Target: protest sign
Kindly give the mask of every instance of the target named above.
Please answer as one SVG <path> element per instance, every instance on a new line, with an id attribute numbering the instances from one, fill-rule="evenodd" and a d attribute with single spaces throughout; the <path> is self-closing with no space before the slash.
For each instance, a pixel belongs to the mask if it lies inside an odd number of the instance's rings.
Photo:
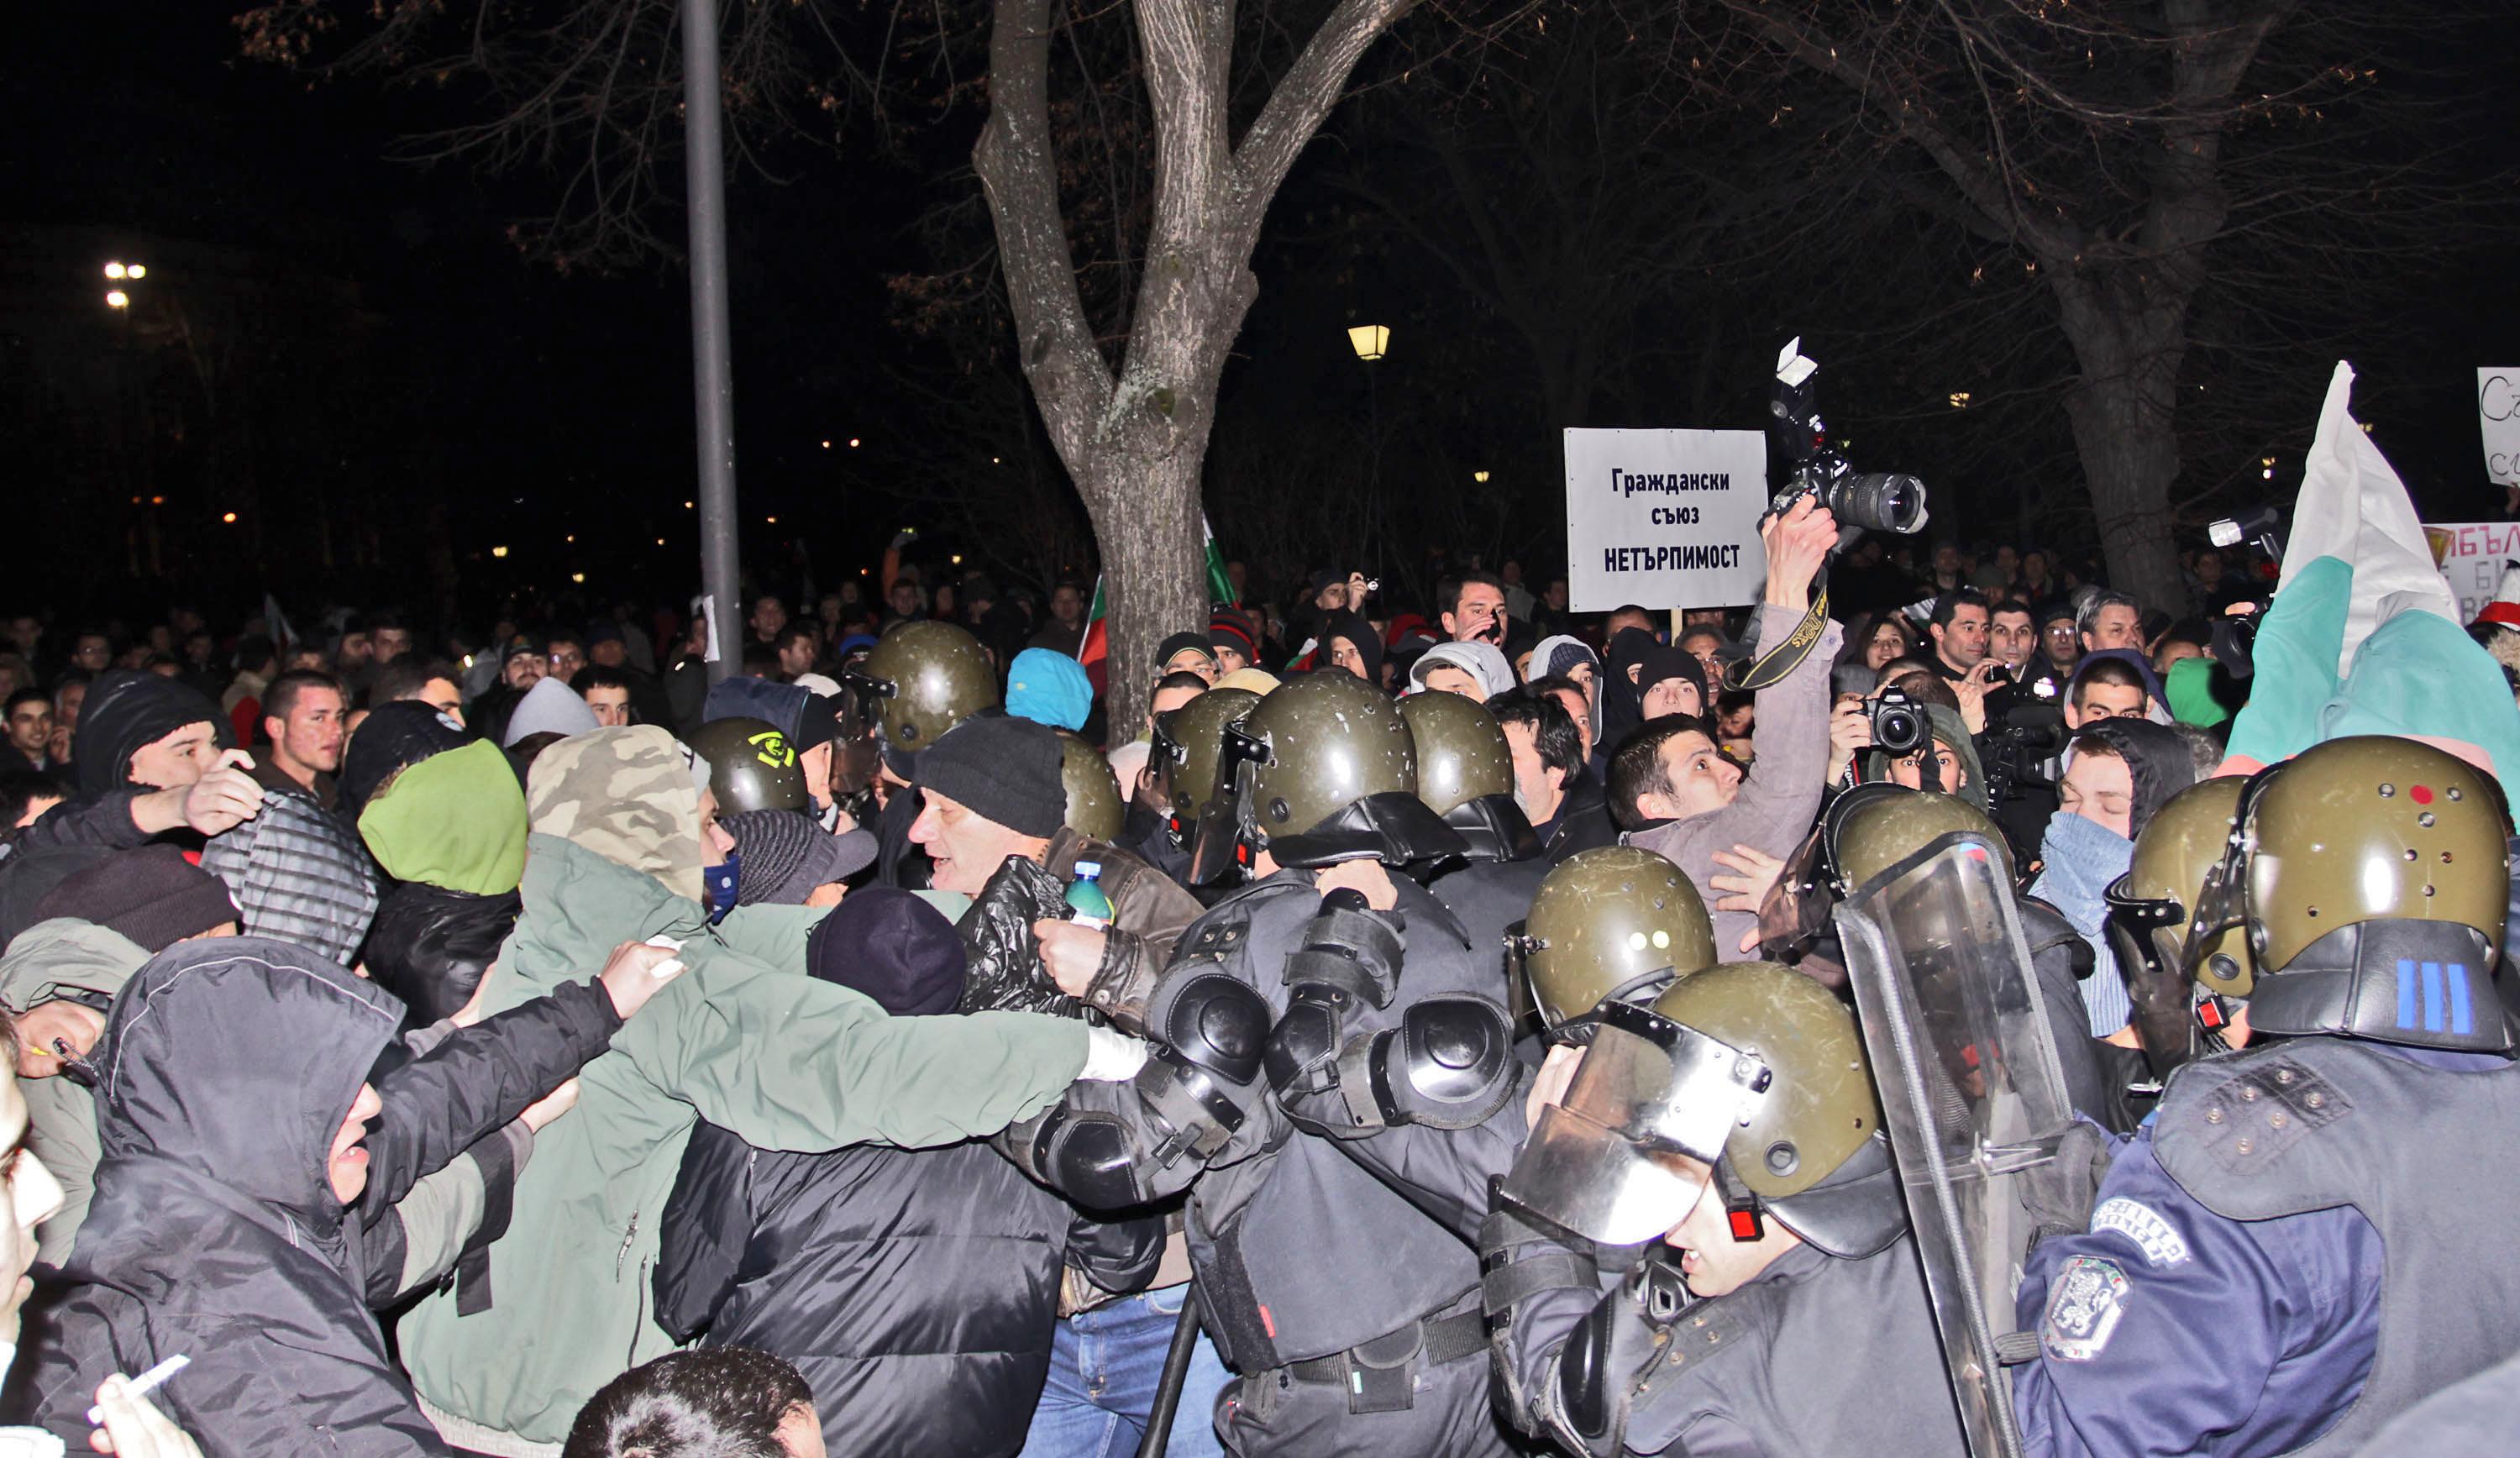
<path id="1" fill-rule="evenodd" d="M 1767 565 L 1757 525 L 1768 504 L 1765 434 L 1750 430 L 1568 429 L 1565 434 L 1570 607 L 1577 612 L 1606 611 L 1630 603 L 1651 608 L 1734 605 L 1756 601 L 1763 592 Z"/>
<path id="2" fill-rule="evenodd" d="M 2506 560 L 2520 561 L 2520 522 L 2425 525 L 2426 540 L 2458 602 L 2461 622 L 2472 622 L 2485 604 L 2496 597 Z"/>
<path id="3" fill-rule="evenodd" d="M 2478 398 L 2481 430 L 2489 477 L 2496 485 L 2520 485 L 2520 367 L 2485 367 L 2478 369 Z"/>

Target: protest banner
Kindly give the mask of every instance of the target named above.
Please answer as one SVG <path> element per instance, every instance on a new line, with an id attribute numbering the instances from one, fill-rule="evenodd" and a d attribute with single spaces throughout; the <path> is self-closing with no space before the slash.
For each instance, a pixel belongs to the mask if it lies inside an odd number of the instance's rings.
<path id="1" fill-rule="evenodd" d="M 2481 367 L 2478 371 L 2478 400 L 2481 431 L 2489 477 L 2495 484 L 2506 486 L 2520 485 L 2520 367 Z"/>
<path id="2" fill-rule="evenodd" d="M 1577 612 L 1606 611 L 1627 604 L 1665 609 L 1744 604 L 1760 598 L 1767 563 L 1757 524 L 1768 504 L 1765 434 L 1755 430 L 1569 429 L 1565 433 L 1570 607 Z"/>
<path id="3" fill-rule="evenodd" d="M 2484 605 L 2498 595 L 2506 561 L 2520 561 L 2520 522 L 2428 524 L 2423 529 L 2436 560 L 2458 602 L 2462 622 L 2472 622 Z"/>

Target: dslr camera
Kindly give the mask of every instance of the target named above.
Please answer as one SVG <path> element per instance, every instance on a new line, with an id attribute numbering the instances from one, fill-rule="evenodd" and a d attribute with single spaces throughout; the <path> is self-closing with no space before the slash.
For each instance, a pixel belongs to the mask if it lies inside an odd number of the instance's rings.
<path id="1" fill-rule="evenodd" d="M 1841 549 L 1863 531 L 1883 531 L 1910 536 L 1923 529 L 1928 519 L 1926 487 L 1917 477 L 1907 474 L 1860 471 L 1827 442 L 1825 427 L 1818 413 L 1814 381 L 1819 366 L 1799 353 L 1799 335 L 1780 352 L 1771 403 L 1771 431 L 1788 464 L 1785 480 L 1771 502 L 1770 513 L 1782 513 L 1803 497 L 1815 498 L 1845 529 Z"/>
<path id="2" fill-rule="evenodd" d="M 1924 708 L 1903 690 L 1885 687 L 1867 704 L 1874 746 L 1895 760 L 1916 751 L 1930 737 L 1930 722 Z"/>

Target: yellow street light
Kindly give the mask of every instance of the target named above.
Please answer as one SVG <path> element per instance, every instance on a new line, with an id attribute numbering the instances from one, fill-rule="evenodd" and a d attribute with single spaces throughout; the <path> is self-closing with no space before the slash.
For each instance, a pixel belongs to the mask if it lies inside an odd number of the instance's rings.
<path id="1" fill-rule="evenodd" d="M 114 289 L 109 291 L 105 296 L 105 301 L 111 309 L 121 310 L 127 308 L 129 301 L 128 295 L 122 289 Z"/>
<path id="2" fill-rule="evenodd" d="M 147 268 L 140 264 L 132 264 L 127 266 L 125 276 L 130 280 L 136 281 L 144 279 L 147 275 Z"/>
<path id="3" fill-rule="evenodd" d="M 655 541 L 655 546 L 662 547 L 666 545 L 665 539 L 658 538 Z"/>
<path id="4" fill-rule="evenodd" d="M 1474 483 L 1485 484 L 1490 480 L 1490 472 L 1484 468 L 1472 472 Z"/>
<path id="5" fill-rule="evenodd" d="M 507 546 L 501 545 L 491 548 L 491 553 L 494 558 L 506 558 L 509 554 L 510 550 Z"/>
<path id="6" fill-rule="evenodd" d="M 962 554 L 956 553 L 951 556 L 951 564 L 956 565 L 961 565 L 964 559 Z"/>
<path id="7" fill-rule="evenodd" d="M 694 502 L 687 500 L 684 504 L 685 509 L 692 509 L 696 507 Z"/>
<path id="8" fill-rule="evenodd" d="M 127 275 L 127 270 L 125 265 L 118 261 L 110 261 L 104 265 L 103 273 L 108 280 L 123 280 Z"/>
<path id="9" fill-rule="evenodd" d="M 827 450 L 832 449 L 832 440 L 826 439 L 821 442 L 821 448 Z"/>
<path id="10" fill-rule="evenodd" d="M 573 584 L 584 584 L 587 575 L 581 571 L 579 572 L 573 572 L 570 579 Z"/>
<path id="11" fill-rule="evenodd" d="M 1390 331 L 1388 328 L 1380 325 L 1365 325 L 1350 328 L 1347 331 L 1354 351 L 1361 360 L 1371 362 L 1380 360 L 1386 353 Z"/>
<path id="12" fill-rule="evenodd" d="M 767 524 L 774 525 L 778 524 L 778 518 L 775 514 L 765 517 Z"/>
<path id="13" fill-rule="evenodd" d="M 222 519 L 223 523 L 228 524 L 234 524 L 239 520 L 238 513 L 233 511 L 223 512 Z"/>
<path id="14" fill-rule="evenodd" d="M 1971 402 L 1972 397 L 1969 391 L 1956 391 L 1948 396 L 1950 407 L 1956 410 L 1962 410 L 1967 408 Z"/>
<path id="15" fill-rule="evenodd" d="M 847 440 L 848 447 L 855 450 L 861 446 L 861 439 L 853 437 Z"/>

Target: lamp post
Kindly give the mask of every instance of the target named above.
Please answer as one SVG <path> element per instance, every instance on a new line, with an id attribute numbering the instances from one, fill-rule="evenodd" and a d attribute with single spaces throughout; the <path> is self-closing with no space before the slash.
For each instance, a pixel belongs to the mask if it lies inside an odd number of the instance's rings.
<path id="1" fill-rule="evenodd" d="M 1347 331 L 1348 339 L 1356 355 L 1365 365 L 1369 404 L 1369 494 L 1371 517 L 1374 527 L 1372 538 L 1375 546 L 1379 544 L 1382 508 L 1379 487 L 1380 439 L 1373 364 L 1385 357 L 1391 332 L 1386 326 L 1370 324 L 1351 327 Z"/>

